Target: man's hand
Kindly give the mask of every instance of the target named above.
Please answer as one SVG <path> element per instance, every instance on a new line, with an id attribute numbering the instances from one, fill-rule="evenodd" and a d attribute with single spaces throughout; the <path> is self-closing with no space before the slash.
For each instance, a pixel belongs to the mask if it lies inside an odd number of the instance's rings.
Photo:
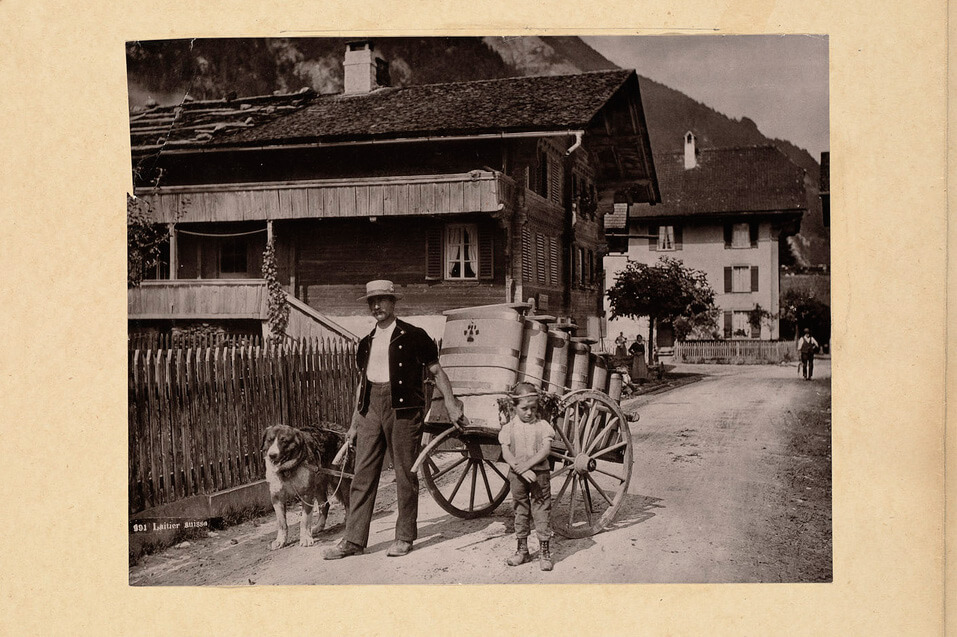
<path id="1" fill-rule="evenodd" d="M 462 428 L 460 422 L 464 415 L 464 405 L 461 400 L 454 396 L 451 396 L 451 399 L 446 398 L 445 404 L 448 415 L 453 425 L 458 428 Z"/>
<path id="2" fill-rule="evenodd" d="M 351 424 L 345 436 L 346 444 L 350 447 L 354 447 L 356 442 L 358 426 L 361 417 L 358 412 L 354 412 Z"/>

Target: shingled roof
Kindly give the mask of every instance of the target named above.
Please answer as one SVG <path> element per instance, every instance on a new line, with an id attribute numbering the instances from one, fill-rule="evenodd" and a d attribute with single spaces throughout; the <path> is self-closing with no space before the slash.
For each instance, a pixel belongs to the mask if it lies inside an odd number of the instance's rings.
<path id="1" fill-rule="evenodd" d="M 165 148 L 186 148 L 207 146 L 214 137 L 226 137 L 231 131 L 262 125 L 276 118 L 302 108 L 316 97 L 316 93 L 310 89 L 305 89 L 295 94 L 273 95 L 203 101 L 184 100 L 180 105 L 142 107 L 131 109 L 130 120 L 131 144 L 134 153 Z"/>
<path id="2" fill-rule="evenodd" d="M 174 147 L 251 146 L 300 142 L 341 141 L 414 136 L 560 130 L 584 127 L 635 71 L 615 70 L 556 76 L 524 77 L 379 89 L 367 94 L 316 95 L 312 93 L 283 96 L 185 104 L 175 107 L 165 107 L 131 115 L 131 134 L 134 151 L 152 150 L 163 144 Z"/>
<path id="3" fill-rule="evenodd" d="M 697 167 L 685 169 L 683 153 L 655 154 L 655 164 L 663 203 L 652 206 L 632 206 L 631 218 L 642 218 L 784 211 L 799 211 L 807 208 L 803 169 L 794 164 L 773 145 L 751 147 L 698 149 Z"/>

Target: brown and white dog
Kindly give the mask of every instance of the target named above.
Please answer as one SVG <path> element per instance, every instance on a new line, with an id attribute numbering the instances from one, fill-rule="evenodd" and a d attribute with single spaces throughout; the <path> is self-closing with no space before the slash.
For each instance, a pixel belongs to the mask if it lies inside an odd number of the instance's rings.
<path id="1" fill-rule="evenodd" d="M 283 425 L 274 425 L 264 431 L 262 448 L 265 464 L 265 472 L 278 527 L 276 539 L 270 545 L 271 551 L 281 548 L 286 544 L 288 532 L 286 517 L 286 504 L 290 501 L 300 501 L 302 505 L 299 545 L 305 547 L 312 546 L 315 542 L 314 538 L 324 529 L 329 509 L 328 494 L 330 486 L 335 490 L 335 497 L 347 509 L 351 480 L 347 477 L 340 479 L 322 470 L 330 467 L 342 440 L 333 432 L 319 428 L 297 429 Z M 318 506 L 317 519 L 313 525 L 312 512 Z"/>

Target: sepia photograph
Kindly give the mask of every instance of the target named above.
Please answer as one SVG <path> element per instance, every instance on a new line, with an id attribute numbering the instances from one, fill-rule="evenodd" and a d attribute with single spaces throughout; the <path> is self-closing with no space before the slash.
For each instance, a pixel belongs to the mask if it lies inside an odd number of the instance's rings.
<path id="1" fill-rule="evenodd" d="M 452 584 L 828 583 L 833 581 L 829 41 L 825 34 L 583 36 L 196 38 L 126 42 L 131 191 L 127 196 L 128 461 L 129 583 L 133 586 Z"/>

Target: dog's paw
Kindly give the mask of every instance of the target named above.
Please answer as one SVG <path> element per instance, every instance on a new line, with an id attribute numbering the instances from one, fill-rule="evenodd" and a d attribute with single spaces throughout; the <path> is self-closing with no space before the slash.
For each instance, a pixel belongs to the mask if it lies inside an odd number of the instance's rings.
<path id="1" fill-rule="evenodd" d="M 310 547 L 316 544 L 315 540 L 311 537 L 307 536 L 308 537 L 301 537 L 299 543 L 299 547 Z"/>
<path id="2" fill-rule="evenodd" d="M 270 550 L 276 550 L 282 548 L 285 544 L 285 540 L 277 539 L 271 542 L 269 546 Z"/>

